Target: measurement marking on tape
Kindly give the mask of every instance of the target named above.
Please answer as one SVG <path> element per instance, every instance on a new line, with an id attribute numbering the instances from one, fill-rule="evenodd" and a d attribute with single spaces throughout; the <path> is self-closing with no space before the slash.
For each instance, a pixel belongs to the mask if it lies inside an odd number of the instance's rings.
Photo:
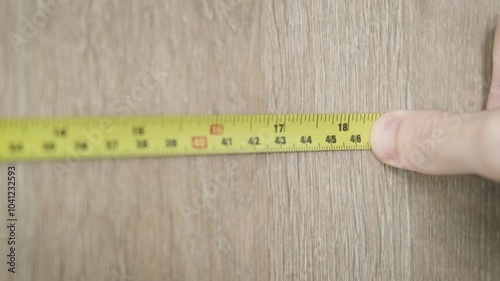
<path id="1" fill-rule="evenodd" d="M 87 117 L 0 119 L 0 161 L 18 161 L 68 159 L 86 159 L 132 157 L 150 157 L 196 155 L 314 151 L 357 150 L 370 149 L 370 132 L 373 124 L 380 114 L 376 113 L 357 113 L 355 114 L 302 114 L 280 115 L 225 115 L 203 116 L 149 116 L 127 117 Z"/>

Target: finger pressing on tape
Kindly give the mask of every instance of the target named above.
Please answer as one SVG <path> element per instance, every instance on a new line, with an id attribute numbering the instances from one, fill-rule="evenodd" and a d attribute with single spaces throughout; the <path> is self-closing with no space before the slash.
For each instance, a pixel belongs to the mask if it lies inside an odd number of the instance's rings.
<path id="1" fill-rule="evenodd" d="M 447 174 L 463 174 L 472 173 L 481 175 L 495 180 L 500 181 L 500 114 L 497 110 L 463 114 L 435 111 L 397 111 L 388 113 L 379 118 L 373 126 L 371 134 L 371 143 L 374 154 L 383 162 L 392 166 L 428 174 L 442 175 Z"/>

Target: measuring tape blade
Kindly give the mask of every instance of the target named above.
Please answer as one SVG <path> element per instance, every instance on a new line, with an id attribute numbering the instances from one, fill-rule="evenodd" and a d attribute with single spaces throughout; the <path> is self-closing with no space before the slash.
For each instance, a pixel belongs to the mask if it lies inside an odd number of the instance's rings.
<path id="1" fill-rule="evenodd" d="M 381 115 L 377 113 L 360 113 L 358 114 L 307 114 L 273 115 L 222 115 L 200 116 L 154 116 L 132 117 L 89 117 L 0 119 L 0 161 L 46 160 L 63 159 L 73 160 L 99 158 L 142 157 L 223 154 L 346 150 L 363 150 L 370 149 L 370 133 L 373 122 Z"/>

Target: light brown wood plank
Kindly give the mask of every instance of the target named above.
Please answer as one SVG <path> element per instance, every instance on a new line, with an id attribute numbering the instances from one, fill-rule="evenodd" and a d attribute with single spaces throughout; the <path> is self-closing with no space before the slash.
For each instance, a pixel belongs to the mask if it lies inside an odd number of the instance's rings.
<path id="1" fill-rule="evenodd" d="M 500 186 L 474 176 L 430 177 L 382 166 L 369 151 L 353 152 L 246 155 L 16 164 L 18 172 L 18 272 L 13 275 L 6 271 L 6 228 L 0 229 L 1 249 L 0 277 L 4 280 L 439 280 L 495 280 L 500 274 Z M 273 113 L 380 112 L 401 108 L 475 111 L 482 107 L 490 78 L 492 32 L 500 7 L 500 1 L 440 1 L 418 0 L 379 2 L 375 1 L 198 0 L 148 1 L 69 1 L 48 7 L 33 1 L 21 0 L 0 2 L 0 117 L 33 116 Z M 45 22 L 23 36 L 23 30 L 35 15 L 47 14 Z M 0 220 L 6 222 L 6 190 L 0 200 Z M 4 187 L 7 164 L 0 164 L 0 183 Z M 144 79 L 153 79 L 153 86 L 144 90 Z M 24 37 L 19 41 L 11 41 L 15 34 Z"/>

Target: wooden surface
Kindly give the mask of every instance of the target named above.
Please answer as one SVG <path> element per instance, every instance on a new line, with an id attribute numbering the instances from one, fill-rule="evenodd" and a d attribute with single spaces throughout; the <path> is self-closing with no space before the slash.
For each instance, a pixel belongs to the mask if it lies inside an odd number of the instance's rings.
<path id="1" fill-rule="evenodd" d="M 434 177 L 396 170 L 379 164 L 369 151 L 359 152 L 282 154 L 95 161 L 17 164 L 18 186 L 17 274 L 6 272 L 7 228 L 1 227 L 0 280 L 446 280 L 498 280 L 500 273 L 500 188 L 496 184 L 471 176 Z M 497 0 L 325 1 L 246 0 L 96 1 L 60 0 L 47 7 L 46 1 L 0 1 L 0 117 L 72 115 L 377 112 L 400 108 L 475 111 L 482 107 L 490 78 L 492 36 L 500 4 Z M 1 165 L 0 219 L 6 224 L 6 164 Z M 144 91 L 143 79 L 156 81 Z"/>

